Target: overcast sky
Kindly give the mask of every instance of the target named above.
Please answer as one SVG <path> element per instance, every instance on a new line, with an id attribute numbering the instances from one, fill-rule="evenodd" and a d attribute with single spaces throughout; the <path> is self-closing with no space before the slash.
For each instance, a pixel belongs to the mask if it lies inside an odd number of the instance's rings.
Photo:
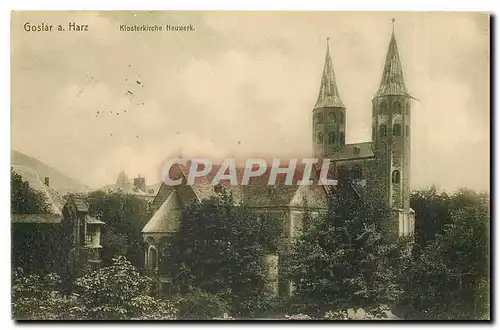
<path id="1" fill-rule="evenodd" d="M 489 58 L 489 18 L 486 14 L 450 13 L 348 13 L 314 12 L 237 13 L 233 12 L 101 12 L 14 13 L 12 19 L 12 147 L 52 166 L 60 171 L 93 187 L 113 183 L 122 168 L 132 177 L 140 173 L 151 184 L 160 181 L 162 160 L 181 147 L 185 155 L 222 157 L 264 154 L 277 156 L 292 155 L 307 157 L 311 154 L 311 114 L 318 95 L 325 54 L 325 38 L 330 37 L 331 54 L 341 97 L 347 108 L 347 144 L 371 140 L 371 100 L 379 85 L 391 32 L 391 17 L 396 19 L 395 30 L 408 91 L 421 102 L 413 101 L 412 122 L 411 186 L 416 189 L 434 184 L 448 190 L 464 187 L 487 190 L 489 186 L 490 157 Z M 197 30 L 190 32 L 119 32 L 120 24 L 190 24 Z M 24 32 L 23 25 L 27 22 L 68 26 L 69 21 L 88 25 L 89 32 Z M 135 94 L 127 97 L 127 90 Z"/>

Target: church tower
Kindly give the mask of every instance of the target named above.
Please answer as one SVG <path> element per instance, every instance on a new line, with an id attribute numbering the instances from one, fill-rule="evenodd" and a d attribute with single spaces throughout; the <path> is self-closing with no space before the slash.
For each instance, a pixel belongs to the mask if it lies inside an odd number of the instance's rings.
<path id="1" fill-rule="evenodd" d="M 332 153 L 336 150 L 345 145 L 345 124 L 346 120 L 345 115 L 345 107 L 340 97 L 339 90 L 336 83 L 329 47 L 329 38 L 327 38 L 327 49 L 323 73 L 318 98 L 315 106 L 313 110 L 313 143 L 314 157 L 321 158 Z"/>
<path id="2" fill-rule="evenodd" d="M 410 207 L 410 177 L 411 125 L 411 97 L 406 87 L 394 32 L 394 18 L 393 20 L 393 29 L 379 88 L 372 102 L 373 115 L 372 120 L 372 139 L 374 143 L 374 149 L 376 160 L 376 167 L 375 172 L 377 184 L 376 194 L 384 205 L 392 210 L 393 216 L 391 223 L 391 228 L 400 235 L 412 234 L 414 230 L 414 212 Z"/>

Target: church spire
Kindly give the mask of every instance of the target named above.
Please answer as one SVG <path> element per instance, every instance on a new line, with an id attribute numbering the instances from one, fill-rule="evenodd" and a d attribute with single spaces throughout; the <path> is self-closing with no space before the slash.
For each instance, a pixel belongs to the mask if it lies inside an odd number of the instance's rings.
<path id="1" fill-rule="evenodd" d="M 393 26 L 391 38 L 386 58 L 385 65 L 380 84 L 379 88 L 375 96 L 375 98 L 383 96 L 392 95 L 402 95 L 409 96 L 404 80 L 402 67 L 399 56 L 398 49 L 395 37 L 394 29 L 394 25 L 395 19 L 392 19 Z"/>
<path id="2" fill-rule="evenodd" d="M 327 38 L 327 50 L 324 67 L 318 99 L 314 108 L 335 107 L 346 108 L 341 100 L 339 91 L 336 83 L 334 70 L 332 64 L 329 47 L 329 38 Z"/>

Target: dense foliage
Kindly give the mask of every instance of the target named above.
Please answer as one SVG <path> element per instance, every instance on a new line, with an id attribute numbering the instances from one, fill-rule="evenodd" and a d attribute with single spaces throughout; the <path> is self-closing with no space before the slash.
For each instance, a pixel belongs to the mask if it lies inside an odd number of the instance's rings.
<path id="1" fill-rule="evenodd" d="M 139 268 L 143 266 L 144 262 L 144 257 L 141 231 L 149 219 L 147 201 L 131 194 L 113 193 L 108 193 L 101 191 L 96 191 L 86 195 L 86 200 L 89 205 L 89 214 L 107 223 L 102 228 L 102 233 L 101 238 L 103 247 L 101 257 L 103 260 L 104 264 L 109 264 L 114 256 L 124 255 L 135 267 Z"/>
<path id="2" fill-rule="evenodd" d="M 60 294 L 59 288 L 62 280 L 55 274 L 49 274 L 45 276 L 26 274 L 21 270 L 17 270 L 13 275 L 12 306 L 12 314 L 15 319 L 67 320 L 72 319 L 111 319 L 115 320 L 124 319 L 144 319 L 155 320 L 172 319 L 176 317 L 176 310 L 170 302 L 147 295 L 150 288 L 150 279 L 141 276 L 133 266 L 123 257 L 114 258 L 111 265 L 77 279 L 74 285 L 78 288 L 74 293 L 67 295 Z"/>
<path id="3" fill-rule="evenodd" d="M 397 283 L 399 261 L 404 257 L 405 248 L 380 225 L 388 216 L 385 210 L 377 209 L 361 200 L 349 187 L 347 182 L 344 187 L 333 192 L 331 200 L 331 212 L 324 216 L 312 217 L 306 213 L 304 230 L 298 237 L 287 256 L 289 277 L 294 281 L 294 296 L 295 303 L 305 308 L 301 312 L 311 313 L 311 315 L 323 315 L 328 310 L 351 307 L 376 308 L 380 303 L 392 304 L 399 299 L 402 288 Z"/>
<path id="4" fill-rule="evenodd" d="M 265 281 L 266 271 L 263 266 L 262 259 L 267 249 L 271 249 L 269 242 L 273 242 L 271 228 L 277 227 L 265 225 L 275 220 L 262 214 L 258 214 L 243 205 L 236 206 L 232 196 L 223 192 L 219 198 L 213 198 L 189 205 L 182 213 L 179 231 L 171 237 L 161 265 L 161 271 L 169 275 L 173 283 L 174 291 L 187 294 L 195 288 L 224 297 L 229 303 L 233 315 L 242 315 L 249 316 L 267 308 L 268 295 L 265 289 Z"/>

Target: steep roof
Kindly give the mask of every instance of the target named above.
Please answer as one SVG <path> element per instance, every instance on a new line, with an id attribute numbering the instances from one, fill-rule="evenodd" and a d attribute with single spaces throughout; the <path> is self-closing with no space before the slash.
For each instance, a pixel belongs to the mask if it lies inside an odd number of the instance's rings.
<path id="1" fill-rule="evenodd" d="M 404 80 L 403 71 L 399 56 L 397 44 L 394 32 L 393 30 L 390 41 L 388 51 L 386 57 L 384 69 L 381 80 L 379 88 L 374 98 L 391 95 L 403 95 L 408 96 L 408 92 Z"/>
<path id="2" fill-rule="evenodd" d="M 156 211 L 152 217 L 142 230 L 143 233 L 164 233 L 173 232 L 178 229 L 178 223 L 180 215 L 180 201 L 177 193 L 174 189 L 163 203 L 160 208 Z"/>
<path id="3" fill-rule="evenodd" d="M 52 213 L 60 215 L 64 204 L 64 201 L 58 193 L 54 190 L 47 186 L 43 183 L 35 170 L 29 167 L 21 165 L 12 165 L 13 171 L 20 175 L 23 181 L 26 181 L 32 189 L 36 190 L 42 193 L 44 198 L 46 202 L 49 206 Z"/>
<path id="4" fill-rule="evenodd" d="M 326 107 L 336 107 L 345 108 L 340 96 L 339 90 L 336 82 L 335 75 L 330 54 L 329 46 L 328 42 L 329 38 L 327 38 L 327 51 L 325 60 L 323 73 L 321 81 L 320 89 L 317 101 L 314 109 Z"/>

